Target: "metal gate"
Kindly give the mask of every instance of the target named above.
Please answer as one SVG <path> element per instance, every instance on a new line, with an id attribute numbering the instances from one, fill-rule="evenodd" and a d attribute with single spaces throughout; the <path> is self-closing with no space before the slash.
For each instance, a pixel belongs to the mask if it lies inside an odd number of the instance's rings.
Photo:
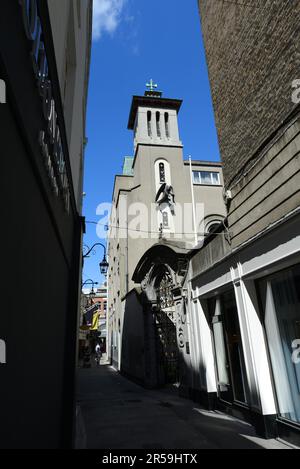
<path id="1" fill-rule="evenodd" d="M 175 309 L 172 292 L 172 280 L 168 272 L 166 272 L 161 281 L 157 291 L 158 297 L 158 309 L 156 312 L 156 325 L 158 341 L 159 357 L 160 365 L 163 370 L 165 383 L 174 383 L 178 381 L 178 351 L 176 329 L 176 320 Z"/>

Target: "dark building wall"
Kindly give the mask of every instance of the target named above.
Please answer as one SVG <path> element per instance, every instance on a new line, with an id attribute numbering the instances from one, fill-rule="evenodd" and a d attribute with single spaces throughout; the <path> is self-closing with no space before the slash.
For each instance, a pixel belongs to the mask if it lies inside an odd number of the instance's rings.
<path id="1" fill-rule="evenodd" d="M 220 0 L 199 0 L 202 28 L 216 121 L 221 156 L 224 163 L 224 174 L 225 184 L 228 188 L 234 179 L 240 176 L 245 165 L 255 158 L 258 150 L 284 122 L 297 105 L 292 102 L 292 82 L 300 77 L 300 29 L 299 24 L 300 2 L 281 0 L 257 0 L 234 2 L 227 2 Z"/>
<path id="2" fill-rule="evenodd" d="M 44 164 L 39 143 L 39 133 L 46 125 L 42 112 L 42 105 L 32 68 L 30 55 L 31 45 L 24 33 L 20 3 L 8 1 L 4 2 L 0 18 L 0 76 L 7 83 L 7 104 L 0 104 L 0 157 L 1 162 L 0 181 L 2 208 L 1 241 L 1 295 L 0 336 L 7 344 L 7 363 L 0 366 L 0 448 L 50 448 L 67 447 L 71 445 L 74 390 L 75 360 L 77 321 L 77 297 L 79 276 L 81 227 L 71 186 L 71 207 L 69 213 L 65 211 L 62 198 L 54 196 Z M 49 66 L 61 129 L 64 134 L 64 127 L 53 52 L 47 11 L 43 9 L 40 14 L 44 24 L 44 39 L 47 44 Z M 70 176 L 68 152 L 63 135 L 64 148 Z"/>

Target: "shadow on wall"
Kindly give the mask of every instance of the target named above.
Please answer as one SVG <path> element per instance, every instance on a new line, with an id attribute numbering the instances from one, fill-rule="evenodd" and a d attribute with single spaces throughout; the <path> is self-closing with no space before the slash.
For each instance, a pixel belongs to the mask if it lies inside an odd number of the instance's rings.
<path id="1" fill-rule="evenodd" d="M 141 300 L 141 294 L 139 294 L 137 290 L 132 290 L 123 301 L 125 302 L 121 350 L 121 373 L 142 384 L 145 384 L 145 350 L 144 331 L 145 327 L 143 306 Z"/>
<path id="2" fill-rule="evenodd" d="M 177 358 L 176 330 L 175 326 L 165 313 L 160 314 L 151 303 L 146 299 L 146 295 L 136 290 L 132 290 L 125 299 L 124 318 L 122 336 L 121 363 L 121 372 L 129 378 L 148 388 L 156 388 L 169 383 L 174 383 L 178 381 Z M 170 334 L 169 338 L 166 334 Z"/>
<path id="3" fill-rule="evenodd" d="M 262 436 L 267 436 L 268 430 L 259 409 L 260 405 L 259 397 L 256 390 L 247 385 L 246 400 L 243 406 L 237 404 L 234 397 L 235 382 L 231 382 L 230 386 L 233 392 L 231 401 L 222 398 L 222 391 L 217 387 L 218 379 L 218 363 L 220 351 L 214 346 L 213 319 L 207 300 L 199 302 L 199 310 L 194 310 L 191 324 L 193 331 L 190 337 L 188 331 L 187 306 L 183 300 L 177 311 L 177 319 L 183 332 L 184 340 L 178 341 L 179 357 L 179 395 L 191 399 L 209 410 L 218 409 L 236 417 L 244 419 L 254 425 L 258 434 Z M 164 349 L 155 320 L 155 313 L 152 303 L 146 300 L 144 292 L 134 289 L 126 296 L 124 308 L 124 318 L 122 338 L 121 361 L 121 373 L 136 382 L 150 389 L 162 386 L 166 383 L 166 379 L 163 356 Z M 206 329 L 207 339 L 212 342 L 200 342 L 203 338 L 203 328 Z M 252 370 L 247 370 L 247 375 L 251 374 Z M 273 427 L 273 422 L 268 423 Z"/>

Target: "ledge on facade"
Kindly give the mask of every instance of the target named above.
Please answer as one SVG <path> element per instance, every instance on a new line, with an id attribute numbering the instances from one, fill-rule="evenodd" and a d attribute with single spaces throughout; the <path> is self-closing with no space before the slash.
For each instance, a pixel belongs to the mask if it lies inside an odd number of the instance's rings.
<path id="1" fill-rule="evenodd" d="M 223 167 L 223 163 L 221 161 L 217 162 L 218 161 L 200 160 L 191 160 L 191 164 L 197 166 L 206 166 L 219 167 Z M 189 165 L 189 160 L 184 160 L 184 165 L 190 166 Z"/>

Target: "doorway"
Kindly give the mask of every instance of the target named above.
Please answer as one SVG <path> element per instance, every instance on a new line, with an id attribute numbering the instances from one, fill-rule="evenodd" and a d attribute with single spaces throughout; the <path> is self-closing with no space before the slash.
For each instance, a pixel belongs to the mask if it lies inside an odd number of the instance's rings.
<path id="1" fill-rule="evenodd" d="M 176 319 L 175 308 L 172 291 L 173 285 L 171 275 L 166 271 L 160 279 L 160 281 L 157 287 L 157 308 L 155 314 L 155 321 L 157 344 L 157 360 L 161 384 L 172 384 L 178 382 L 179 377 L 178 366 L 178 350 L 176 328 Z"/>

